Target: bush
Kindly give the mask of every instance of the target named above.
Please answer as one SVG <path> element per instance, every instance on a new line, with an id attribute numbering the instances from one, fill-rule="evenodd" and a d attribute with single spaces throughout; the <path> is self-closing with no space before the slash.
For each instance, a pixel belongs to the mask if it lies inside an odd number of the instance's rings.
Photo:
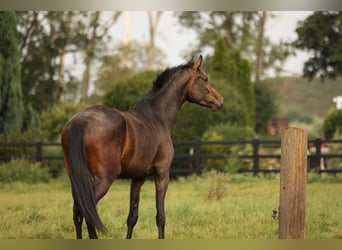
<path id="1" fill-rule="evenodd" d="M 4 163 L 0 163 L 0 182 L 13 182 L 20 181 L 30 183 L 44 182 L 48 182 L 50 178 L 49 170 L 45 168 L 42 168 L 41 164 L 39 163 L 21 159 L 12 159 L 11 161 Z"/>
<path id="2" fill-rule="evenodd" d="M 10 134 L 4 135 L 5 134 L 0 134 L 0 143 L 5 143 L 3 144 L 12 143 L 31 143 L 35 142 L 39 140 L 39 137 L 38 137 L 30 130 L 23 132 L 19 130 L 14 130 L 9 133 Z M 0 149 L 0 155 L 2 156 L 19 157 L 26 157 L 30 155 L 34 155 L 35 151 L 34 147 L 12 146 L 1 146 Z"/>
<path id="3" fill-rule="evenodd" d="M 205 174 L 209 178 L 210 182 L 206 195 L 206 199 L 209 200 L 215 200 L 213 201 L 221 200 L 226 195 L 228 188 L 229 185 L 231 181 L 231 178 L 229 174 L 227 174 L 213 170 Z"/>
<path id="4" fill-rule="evenodd" d="M 62 130 L 64 125 L 75 113 L 79 111 L 86 106 L 84 103 L 66 102 L 62 102 L 64 103 L 57 104 L 43 111 L 41 115 L 41 132 L 42 140 L 55 141 L 60 141 L 60 134 Z"/>
<path id="5" fill-rule="evenodd" d="M 119 81 L 114 83 L 113 84 L 103 98 L 103 104 L 110 107 L 114 107 L 120 110 L 125 111 L 127 110 L 135 104 L 147 94 L 151 89 L 153 85 L 153 82 L 157 77 L 160 72 L 158 71 L 145 71 L 136 74 L 128 78 Z"/>
<path id="6" fill-rule="evenodd" d="M 324 121 L 323 128 L 325 138 L 330 139 L 335 137 L 333 136 L 337 136 L 337 134 L 342 135 L 342 110 L 341 110 L 334 109 L 330 110 Z"/>
<path id="7" fill-rule="evenodd" d="M 220 124 L 211 127 L 205 132 L 203 136 L 203 140 L 209 141 L 226 140 L 250 140 L 254 138 L 254 134 L 253 130 L 249 127 L 238 127 L 233 125 L 229 124 Z M 213 169 L 218 170 L 223 170 L 230 173 L 235 173 L 241 168 L 246 168 L 245 163 L 240 160 L 236 158 L 228 158 L 224 159 L 212 159 L 204 160 L 202 165 L 205 170 L 209 170 Z M 252 150 L 245 144 L 230 146 L 232 145 L 213 145 L 203 146 L 202 152 L 206 154 L 227 154 L 231 155 L 236 156 L 247 151 L 251 151 Z"/>

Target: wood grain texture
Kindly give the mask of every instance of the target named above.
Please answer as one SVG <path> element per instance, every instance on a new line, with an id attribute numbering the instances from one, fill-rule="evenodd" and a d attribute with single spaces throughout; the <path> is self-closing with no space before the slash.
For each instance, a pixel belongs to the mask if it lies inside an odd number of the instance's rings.
<path id="1" fill-rule="evenodd" d="M 306 196 L 306 183 L 307 161 L 307 134 L 305 130 L 297 128 L 287 128 L 282 131 L 281 144 L 281 159 L 280 182 L 280 199 L 279 222 L 279 239 L 305 239 L 305 218 Z"/>

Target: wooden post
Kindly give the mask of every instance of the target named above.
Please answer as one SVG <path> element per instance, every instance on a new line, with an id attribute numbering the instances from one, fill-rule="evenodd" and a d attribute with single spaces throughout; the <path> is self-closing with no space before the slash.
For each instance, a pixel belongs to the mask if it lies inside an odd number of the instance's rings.
<path id="1" fill-rule="evenodd" d="M 253 169 L 253 175 L 256 176 L 258 174 L 259 170 L 259 143 L 260 145 L 259 139 L 253 139 Z"/>
<path id="2" fill-rule="evenodd" d="M 279 221 L 279 239 L 305 239 L 305 216 L 306 194 L 306 183 L 307 161 L 307 134 L 305 130 L 297 128 L 287 128 L 282 131 L 281 142 L 281 158 L 280 181 L 280 198 Z"/>

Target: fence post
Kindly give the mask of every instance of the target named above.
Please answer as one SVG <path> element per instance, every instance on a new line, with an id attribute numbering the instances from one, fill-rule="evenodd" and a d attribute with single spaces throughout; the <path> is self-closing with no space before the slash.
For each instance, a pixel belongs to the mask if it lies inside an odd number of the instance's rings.
<path id="1" fill-rule="evenodd" d="M 297 128 L 287 128 L 282 130 L 281 141 L 281 158 L 280 181 L 280 198 L 279 221 L 279 239 L 305 239 L 305 213 L 306 191 L 307 154 L 307 134 L 305 130 Z"/>
<path id="2" fill-rule="evenodd" d="M 256 176 L 259 171 L 259 143 L 260 145 L 259 139 L 253 139 L 252 143 L 253 145 L 253 175 Z"/>
<path id="3" fill-rule="evenodd" d="M 194 159 L 195 166 L 195 170 L 196 174 L 200 174 L 201 170 L 201 139 L 197 139 L 199 140 L 196 140 L 195 149 L 194 148 L 194 153 L 195 161 Z"/>
<path id="4" fill-rule="evenodd" d="M 38 162 L 42 161 L 42 143 L 41 141 L 37 141 L 36 144 L 36 152 L 35 157 L 36 161 L 40 161 Z"/>
<path id="5" fill-rule="evenodd" d="M 315 168 L 316 166 L 319 170 L 319 174 L 321 174 L 321 146 L 322 142 L 321 138 L 316 138 L 315 141 Z"/>

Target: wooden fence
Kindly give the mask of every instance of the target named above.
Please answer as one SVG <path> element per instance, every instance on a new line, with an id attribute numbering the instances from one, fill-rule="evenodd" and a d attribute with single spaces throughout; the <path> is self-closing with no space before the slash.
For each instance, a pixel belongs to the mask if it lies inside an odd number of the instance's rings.
<path id="1" fill-rule="evenodd" d="M 272 140 L 255 139 L 251 140 L 233 140 L 211 141 L 194 140 L 190 141 L 174 141 L 175 155 L 171 172 L 173 174 L 182 174 L 201 173 L 205 167 L 204 165 L 210 160 L 215 163 L 227 164 L 223 162 L 233 158 L 244 163 L 244 167 L 237 169 L 238 172 L 251 172 L 255 175 L 261 172 L 266 173 L 276 173 L 280 171 L 280 140 Z M 308 141 L 308 171 L 316 171 L 320 173 L 342 173 L 342 140 L 325 140 L 317 139 Z M 0 161 L 7 161 L 13 158 L 24 158 L 38 161 L 63 160 L 63 157 L 60 143 L 43 142 L 38 141 L 33 143 L 0 143 Z M 265 160 L 269 162 L 265 164 Z"/>

